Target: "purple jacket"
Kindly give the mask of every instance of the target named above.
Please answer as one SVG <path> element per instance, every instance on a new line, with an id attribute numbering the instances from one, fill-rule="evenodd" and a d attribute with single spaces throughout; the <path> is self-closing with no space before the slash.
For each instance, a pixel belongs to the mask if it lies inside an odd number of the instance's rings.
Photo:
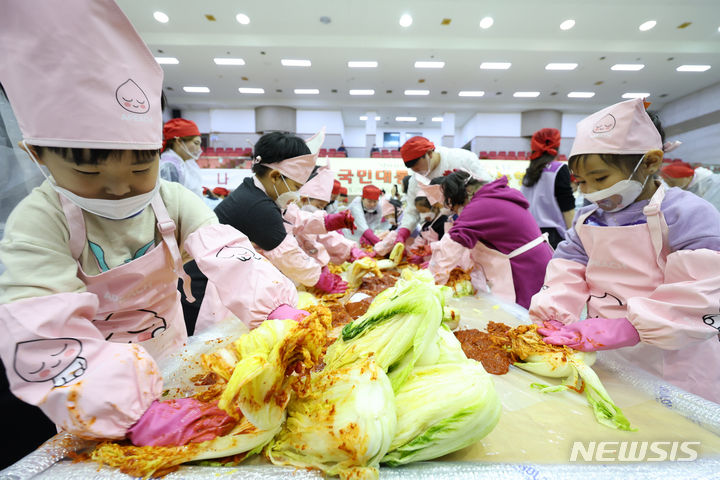
<path id="1" fill-rule="evenodd" d="M 475 193 L 472 199 L 463 209 L 449 233 L 452 239 L 470 250 L 479 242 L 502 253 L 507 254 L 540 236 L 541 232 L 535 220 L 528 209 L 529 203 L 519 190 L 509 187 L 506 176 L 485 185 Z M 547 243 L 543 244 L 515 257 L 510 260 L 517 303 L 528 309 L 532 295 L 539 291 L 543 284 L 547 264 L 552 256 L 552 250 Z"/>
<path id="2" fill-rule="evenodd" d="M 720 212 L 705 200 L 687 191 L 675 187 L 667 190 L 661 206 L 668 228 L 668 240 L 672 251 L 704 249 L 720 251 Z M 604 226 L 626 226 L 646 223 L 646 218 L 642 210 L 650 201 L 644 200 L 632 204 L 618 212 L 606 212 L 600 209 L 588 217 L 584 224 Z M 575 228 L 576 219 L 596 206 L 590 205 L 577 210 L 572 228 L 567 232 L 565 241 L 560 243 L 555 251 L 554 258 L 563 258 L 587 265 L 588 257 Z"/>

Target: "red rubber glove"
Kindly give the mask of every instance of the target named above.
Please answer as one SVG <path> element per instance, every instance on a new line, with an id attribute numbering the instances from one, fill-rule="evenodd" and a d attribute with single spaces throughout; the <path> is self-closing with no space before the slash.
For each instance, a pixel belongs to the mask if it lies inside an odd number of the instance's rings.
<path id="1" fill-rule="evenodd" d="M 368 228 L 363 234 L 360 239 L 360 245 L 366 245 L 373 246 L 380 241 L 380 238 L 375 235 L 372 229 Z"/>
<path id="2" fill-rule="evenodd" d="M 181 398 L 164 402 L 154 401 L 137 422 L 127 431 L 127 436 L 135 446 L 179 446 L 191 443 L 198 443 L 210 440 L 227 433 L 232 429 L 236 422 L 215 404 L 202 402 L 193 398 Z"/>
<path id="3" fill-rule="evenodd" d="M 324 292 L 333 294 L 336 293 L 344 293 L 347 288 L 347 282 L 343 281 L 341 277 L 330 272 L 327 266 L 323 266 L 319 279 L 315 286 L 317 288 Z"/>
<path id="4" fill-rule="evenodd" d="M 270 313 L 267 318 L 270 319 L 278 319 L 282 320 L 287 319 L 291 319 L 297 321 L 302 320 L 305 316 L 310 315 L 308 311 L 296 309 L 286 304 L 282 304 Z"/>
<path id="5" fill-rule="evenodd" d="M 549 344 L 556 345 L 565 345 L 574 349 L 587 352 L 591 351 L 608 350 L 635 345 L 640 342 L 639 334 L 633 325 L 625 318 L 608 319 L 604 318 L 588 318 L 582 321 L 566 325 L 556 321 L 544 321 L 544 328 L 539 328 L 537 332 L 544 336 L 544 341 Z"/>
<path id="6" fill-rule="evenodd" d="M 410 237 L 411 233 L 409 229 L 403 227 L 398 229 L 395 243 L 403 243 Z"/>
<path id="7" fill-rule="evenodd" d="M 345 211 L 337 213 L 325 215 L 325 226 L 327 231 L 333 231 L 345 228 L 350 230 L 353 235 L 357 227 L 356 227 L 354 222 L 354 218 L 349 210 L 345 210 Z"/>
<path id="8" fill-rule="evenodd" d="M 368 257 L 373 257 L 375 256 L 375 252 L 367 252 L 363 250 L 356 247 L 352 247 L 350 252 L 351 260 L 353 262 L 361 258 Z"/>

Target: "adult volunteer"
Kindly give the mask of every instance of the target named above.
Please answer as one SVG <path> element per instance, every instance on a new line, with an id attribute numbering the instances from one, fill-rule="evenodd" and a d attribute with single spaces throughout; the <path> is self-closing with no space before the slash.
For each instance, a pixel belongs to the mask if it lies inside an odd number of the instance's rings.
<path id="1" fill-rule="evenodd" d="M 463 169 L 472 173 L 474 177 L 481 181 L 488 182 L 492 180 L 491 175 L 485 169 L 476 155 L 468 150 L 436 146 L 425 137 L 415 136 L 406 141 L 401 148 L 401 156 L 406 166 L 416 173 L 431 179 L 442 176 L 445 172 L 459 169 Z M 415 198 L 418 193 L 418 184 L 416 176 L 412 175 L 409 181 L 406 203 L 407 206 L 396 239 L 397 243 L 404 243 L 418 224 L 420 218 L 415 205 Z"/>
<path id="2" fill-rule="evenodd" d="M 389 224 L 384 221 L 382 212 L 383 208 L 382 191 L 377 187 L 373 185 L 366 185 L 363 189 L 360 197 L 356 197 L 350 204 L 348 208 L 354 218 L 357 230 L 353 233 L 348 230 L 343 231 L 346 237 L 351 238 L 359 242 L 364 245 L 374 245 L 380 241 L 380 239 L 375 232 L 382 230 L 388 230 Z"/>
<path id="3" fill-rule="evenodd" d="M 163 127 L 163 151 L 160 157 L 160 177 L 168 181 L 180 183 L 197 195 L 203 197 L 201 170 L 196 161 L 202 153 L 200 131 L 194 122 L 180 118 L 174 118 L 165 123 Z"/>
<path id="4" fill-rule="evenodd" d="M 666 183 L 671 187 L 678 187 L 693 193 L 714 205 L 720 211 L 720 174 L 716 174 L 703 167 L 694 168 L 682 161 L 675 161 L 662 168 L 661 175 Z"/>

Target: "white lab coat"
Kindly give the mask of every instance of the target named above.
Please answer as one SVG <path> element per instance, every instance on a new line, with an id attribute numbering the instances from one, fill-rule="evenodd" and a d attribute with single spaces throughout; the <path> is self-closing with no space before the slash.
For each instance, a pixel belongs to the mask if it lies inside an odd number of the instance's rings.
<path id="1" fill-rule="evenodd" d="M 350 203 L 348 208 L 352 214 L 357 228 L 352 235 L 349 230 L 344 229 L 343 233 L 346 237 L 356 241 L 359 241 L 363 233 L 369 228 L 373 230 L 376 234 L 381 231 L 389 229 L 389 222 L 385 221 L 382 216 L 382 204 L 384 199 L 379 200 L 374 213 L 366 213 L 363 208 L 362 203 L 362 197 L 357 197 Z"/>

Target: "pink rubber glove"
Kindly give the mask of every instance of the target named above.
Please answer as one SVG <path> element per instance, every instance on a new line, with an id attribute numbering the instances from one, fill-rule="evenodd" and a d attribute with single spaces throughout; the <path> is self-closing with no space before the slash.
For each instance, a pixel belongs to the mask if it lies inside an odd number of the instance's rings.
<path id="1" fill-rule="evenodd" d="M 135 446 L 179 446 L 191 443 L 198 443 L 210 440 L 227 433 L 232 429 L 236 422 L 215 404 L 202 402 L 193 398 L 181 398 L 164 402 L 154 401 L 137 422 L 127 431 L 127 436 Z"/>
<path id="2" fill-rule="evenodd" d="M 356 227 L 354 222 L 354 218 L 349 210 L 345 210 L 345 211 L 337 213 L 329 214 L 325 216 L 325 226 L 327 231 L 333 231 L 345 228 L 350 230 L 353 235 L 357 227 Z"/>
<path id="3" fill-rule="evenodd" d="M 270 313 L 267 318 L 270 319 L 277 319 L 281 320 L 290 319 L 297 321 L 302 320 L 305 316 L 310 315 L 308 311 L 296 309 L 286 304 L 282 304 Z"/>
<path id="4" fill-rule="evenodd" d="M 350 252 L 351 260 L 353 262 L 361 258 L 368 257 L 373 257 L 375 256 L 375 252 L 367 252 L 363 250 L 356 247 L 352 247 Z"/>
<path id="5" fill-rule="evenodd" d="M 409 229 L 403 227 L 398 229 L 396 238 L 395 243 L 403 243 L 410 237 L 411 233 Z"/>
<path id="6" fill-rule="evenodd" d="M 368 228 L 363 234 L 360 239 L 360 245 L 368 245 L 373 246 L 380 241 L 380 238 L 375 235 L 372 229 Z"/>
<path id="7" fill-rule="evenodd" d="M 587 318 L 586 320 L 566 325 L 558 326 L 556 321 L 544 322 L 545 328 L 539 328 L 537 332 L 544 336 L 544 341 L 549 344 L 556 345 L 565 345 L 571 348 L 582 351 L 594 351 L 615 349 L 635 345 L 640 342 L 639 334 L 633 325 L 625 318 L 608 319 L 604 318 Z"/>
<path id="8" fill-rule="evenodd" d="M 343 281 L 340 276 L 331 273 L 326 265 L 322 269 L 320 277 L 315 287 L 327 293 L 344 293 L 347 288 L 347 282 Z"/>

